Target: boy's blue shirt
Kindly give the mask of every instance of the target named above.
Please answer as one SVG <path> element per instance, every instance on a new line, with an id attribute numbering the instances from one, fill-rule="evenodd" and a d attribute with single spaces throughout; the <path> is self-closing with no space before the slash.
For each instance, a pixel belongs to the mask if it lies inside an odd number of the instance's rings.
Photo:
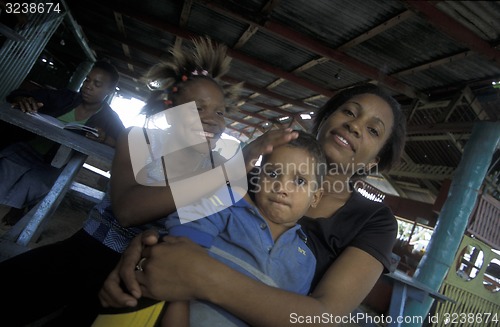
<path id="1" fill-rule="evenodd" d="M 203 199 L 195 204 L 183 208 L 182 213 L 193 211 L 197 217 L 206 212 L 215 212 L 206 217 L 182 224 L 180 222 L 178 212 L 169 215 L 165 221 L 165 227 L 169 235 L 188 237 L 199 244 L 208 248 L 211 255 L 232 267 L 252 277 L 263 281 L 273 286 L 304 294 L 308 293 L 313 276 L 316 260 L 313 254 L 306 244 L 308 239 L 298 223 L 283 233 L 275 242 L 266 221 L 255 207 L 243 198 L 234 204 L 217 212 L 215 208 L 227 206 L 231 203 L 226 190 L 222 189 L 211 196 Z M 242 271 L 242 262 L 246 263 Z M 256 273 L 257 270 L 264 274 Z M 248 267 L 249 263 L 253 268 Z"/>
<path id="2" fill-rule="evenodd" d="M 316 259 L 312 252 L 306 244 L 307 237 L 298 224 L 285 231 L 275 242 L 266 221 L 254 206 L 243 198 L 232 205 L 226 189 L 221 189 L 213 195 L 170 215 L 165 219 L 165 227 L 169 235 L 187 237 L 208 249 L 210 255 L 232 268 L 250 277 L 258 280 L 268 285 L 301 294 L 308 294 L 313 280 L 316 264 Z M 201 301 L 191 301 L 190 320 L 192 324 L 239 326 L 248 326 L 244 322 L 222 309 L 210 303 Z M 206 217 L 181 224 L 179 217 L 179 211 L 184 219 L 192 213 L 193 218 L 202 216 L 205 212 L 213 212 Z M 217 211 L 217 207 L 223 207 L 222 211 Z"/>

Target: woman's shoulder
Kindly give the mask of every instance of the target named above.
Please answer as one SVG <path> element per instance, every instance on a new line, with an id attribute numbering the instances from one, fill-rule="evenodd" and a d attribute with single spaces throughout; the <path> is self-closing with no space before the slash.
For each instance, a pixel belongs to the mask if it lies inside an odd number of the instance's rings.
<path id="1" fill-rule="evenodd" d="M 397 222 L 395 217 L 389 207 L 383 203 L 377 202 L 369 199 L 357 192 L 353 192 L 346 204 L 329 217 L 313 219 L 305 217 L 300 222 L 304 229 L 320 231 L 321 236 L 333 235 L 340 240 L 344 245 L 350 241 L 351 237 L 376 231 L 378 233 L 383 231 L 391 233 L 397 226 Z"/>
<path id="2" fill-rule="evenodd" d="M 351 195 L 346 203 L 342 209 L 346 210 L 350 210 L 356 212 L 364 212 L 362 213 L 376 212 L 381 210 L 391 212 L 388 206 L 382 202 L 372 200 L 364 196 L 358 191 L 353 191 Z"/>

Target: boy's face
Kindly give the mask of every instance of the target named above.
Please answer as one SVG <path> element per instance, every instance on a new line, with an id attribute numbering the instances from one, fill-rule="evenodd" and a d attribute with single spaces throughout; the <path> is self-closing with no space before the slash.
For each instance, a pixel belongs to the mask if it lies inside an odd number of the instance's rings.
<path id="1" fill-rule="evenodd" d="M 255 195 L 255 201 L 260 212 L 269 222 L 290 227 L 294 226 L 298 220 L 303 216 L 311 206 L 315 207 L 321 198 L 322 192 L 321 185 L 318 185 L 316 174 L 316 163 L 311 155 L 306 150 L 285 145 L 275 148 L 272 153 L 267 156 L 267 160 L 262 166 L 262 170 L 257 191 Z"/>

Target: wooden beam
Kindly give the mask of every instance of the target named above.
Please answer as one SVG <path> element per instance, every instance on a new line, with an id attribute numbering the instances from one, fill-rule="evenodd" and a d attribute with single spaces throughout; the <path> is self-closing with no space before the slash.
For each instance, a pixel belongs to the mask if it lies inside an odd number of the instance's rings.
<path id="1" fill-rule="evenodd" d="M 407 131 L 407 135 L 420 134 L 418 133 L 435 134 L 440 134 L 449 132 L 454 133 L 471 133 L 474 123 L 475 122 L 455 122 L 453 123 L 441 123 L 420 125 L 408 126 Z"/>
<path id="2" fill-rule="evenodd" d="M 436 180 L 440 181 L 449 178 L 451 178 L 452 174 L 455 169 L 454 167 L 441 166 L 427 165 L 418 164 L 412 165 L 403 165 L 390 171 L 388 174 L 392 176 L 405 177 L 415 178 L 419 179 Z"/>
<path id="3" fill-rule="evenodd" d="M 360 44 L 377 35 L 388 30 L 412 17 L 416 16 L 412 11 L 407 10 L 373 28 L 367 31 L 355 38 L 345 43 L 336 49 L 342 51 L 348 50 L 348 49 Z"/>
<path id="4" fill-rule="evenodd" d="M 410 9 L 415 11 L 421 15 L 424 19 L 433 25 L 442 32 L 453 39 L 463 44 L 472 50 L 484 56 L 487 60 L 491 60 L 500 66 L 500 52 L 469 29 L 445 13 L 436 8 L 431 1 L 408 1 L 402 0 Z"/>
<path id="5" fill-rule="evenodd" d="M 409 136 L 406 138 L 406 142 L 410 142 L 429 141 L 446 141 L 450 140 L 450 134 L 455 140 L 458 139 L 462 140 L 465 139 L 469 139 L 471 134 L 469 133 L 459 134 L 455 134 L 447 133 L 442 135 L 438 134 L 434 135 L 418 136 Z"/>

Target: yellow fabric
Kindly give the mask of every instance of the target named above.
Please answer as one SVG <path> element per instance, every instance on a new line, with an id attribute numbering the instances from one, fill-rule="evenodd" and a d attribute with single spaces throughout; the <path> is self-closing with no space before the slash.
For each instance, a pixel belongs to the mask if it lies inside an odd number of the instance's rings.
<path id="1" fill-rule="evenodd" d="M 97 317 L 92 326 L 93 327 L 154 327 L 156 323 L 159 319 L 165 302 L 163 301 L 137 311 L 115 314 L 102 314 Z"/>

